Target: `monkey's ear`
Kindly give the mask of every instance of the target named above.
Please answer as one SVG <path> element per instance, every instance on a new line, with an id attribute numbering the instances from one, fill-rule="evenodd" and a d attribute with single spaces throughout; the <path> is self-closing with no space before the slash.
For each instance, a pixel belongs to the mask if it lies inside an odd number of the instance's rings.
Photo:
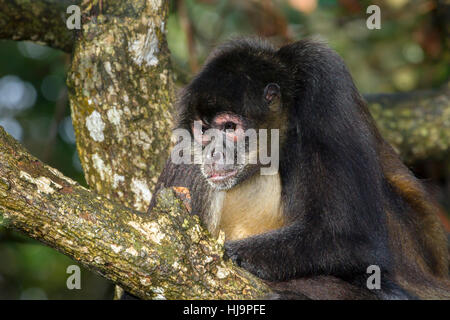
<path id="1" fill-rule="evenodd" d="M 264 96 L 263 94 L 264 99 L 269 105 L 271 109 L 277 109 L 279 106 L 279 102 L 281 95 L 280 88 L 278 84 L 274 83 L 270 83 L 265 87 L 264 92 Z"/>

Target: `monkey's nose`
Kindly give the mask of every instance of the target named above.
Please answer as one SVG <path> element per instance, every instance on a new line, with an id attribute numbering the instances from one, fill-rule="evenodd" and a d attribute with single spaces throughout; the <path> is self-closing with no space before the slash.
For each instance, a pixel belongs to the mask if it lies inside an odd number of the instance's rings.
<path id="1" fill-rule="evenodd" d="M 224 163 L 224 157 L 222 152 L 218 152 L 214 151 L 212 157 L 213 162 L 216 163 Z"/>
<path id="2" fill-rule="evenodd" d="M 212 152 L 207 153 L 207 160 L 211 161 L 213 163 L 223 163 L 224 161 L 224 157 L 223 153 L 215 150 L 211 151 Z"/>

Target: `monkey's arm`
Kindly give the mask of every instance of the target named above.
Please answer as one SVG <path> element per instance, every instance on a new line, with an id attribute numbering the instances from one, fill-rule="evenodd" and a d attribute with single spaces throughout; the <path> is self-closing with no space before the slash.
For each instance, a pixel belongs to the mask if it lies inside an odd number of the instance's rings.
<path id="1" fill-rule="evenodd" d="M 199 166 L 194 164 L 174 164 L 169 158 L 161 174 L 158 179 L 148 211 L 149 214 L 156 203 L 156 194 L 165 188 L 172 187 L 184 187 L 189 189 L 191 198 L 192 213 L 199 215 L 202 220 L 206 219 L 208 212 L 207 208 L 209 206 L 211 189 L 201 174 Z"/>
<path id="2" fill-rule="evenodd" d="M 317 240 L 302 237 L 303 227 L 299 225 L 292 225 L 275 231 L 240 240 L 225 242 L 226 254 L 238 265 L 263 279 L 278 283 L 282 286 L 292 286 L 291 290 L 297 292 L 304 292 L 310 298 L 310 291 L 315 292 L 314 288 L 309 288 L 307 283 L 302 283 L 302 278 L 306 281 L 313 279 L 325 279 L 321 284 L 324 288 L 330 288 L 330 281 L 344 281 L 337 291 L 341 291 L 342 296 L 338 295 L 340 300 L 352 291 L 348 289 L 359 290 L 355 297 L 366 299 L 416 299 L 417 297 L 408 292 L 397 283 L 386 266 L 385 256 L 375 257 L 371 247 L 363 243 L 355 244 L 353 241 L 342 239 L 337 243 L 330 244 L 322 241 L 334 241 L 318 235 Z M 376 265 L 380 267 L 381 275 L 381 290 L 371 291 L 362 289 L 366 288 L 368 276 L 366 270 L 369 265 Z M 291 299 L 282 295 L 283 299 Z"/>
<path id="3" fill-rule="evenodd" d="M 374 261 L 370 246 L 364 242 L 356 243 L 350 238 L 344 236 L 339 239 L 330 235 L 325 234 L 318 230 L 315 237 L 310 232 L 306 232 L 300 222 L 277 230 L 240 240 L 225 242 L 226 253 L 235 263 L 265 280 L 278 281 L 313 275 L 331 275 L 344 276 L 352 274 L 362 274 L 370 264 L 384 265 L 386 261 Z"/>
<path id="4" fill-rule="evenodd" d="M 312 144 L 304 143 L 301 152 L 286 153 L 285 162 L 281 164 L 283 210 L 288 220 L 288 224 L 280 229 L 248 238 L 227 243 L 226 248 L 229 256 L 244 268 L 265 279 L 282 280 L 311 275 L 328 275 L 345 276 L 365 273 L 369 265 L 377 265 L 383 270 L 389 270 L 391 266 L 391 258 L 387 243 L 387 236 L 385 216 L 381 199 L 384 186 L 380 173 L 371 173 L 376 169 L 375 156 L 369 154 L 363 146 L 353 143 L 351 152 L 338 152 L 334 149 L 347 150 L 336 143 L 333 147 L 314 142 Z"/>

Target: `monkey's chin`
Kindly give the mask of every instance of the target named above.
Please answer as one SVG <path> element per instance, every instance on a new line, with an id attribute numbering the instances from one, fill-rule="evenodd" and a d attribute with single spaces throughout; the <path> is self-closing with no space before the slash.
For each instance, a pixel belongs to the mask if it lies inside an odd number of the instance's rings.
<path id="1" fill-rule="evenodd" d="M 206 179 L 208 182 L 214 189 L 224 191 L 222 190 L 227 190 L 233 187 L 236 183 L 236 179 L 235 179 L 238 172 L 238 170 L 235 170 L 231 171 L 219 174 L 214 174 L 210 176 L 206 177 Z"/>

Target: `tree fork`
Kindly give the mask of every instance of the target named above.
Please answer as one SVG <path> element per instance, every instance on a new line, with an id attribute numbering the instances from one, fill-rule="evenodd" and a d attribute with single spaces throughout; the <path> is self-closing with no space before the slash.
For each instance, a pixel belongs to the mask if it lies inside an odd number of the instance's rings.
<path id="1" fill-rule="evenodd" d="M 247 272 L 237 267 L 229 260 L 223 260 L 223 236 L 216 240 L 201 226 L 198 217 L 189 213 L 188 194 L 184 189 L 177 188 L 164 190 L 159 194 L 157 204 L 150 216 L 116 203 L 85 188 L 33 157 L 0 127 L 0 208 L 2 224 L 9 228 L 14 228 L 72 258 L 79 263 L 119 285 L 129 292 L 143 299 L 252 299 L 265 296 L 271 291 L 263 282 Z"/>

